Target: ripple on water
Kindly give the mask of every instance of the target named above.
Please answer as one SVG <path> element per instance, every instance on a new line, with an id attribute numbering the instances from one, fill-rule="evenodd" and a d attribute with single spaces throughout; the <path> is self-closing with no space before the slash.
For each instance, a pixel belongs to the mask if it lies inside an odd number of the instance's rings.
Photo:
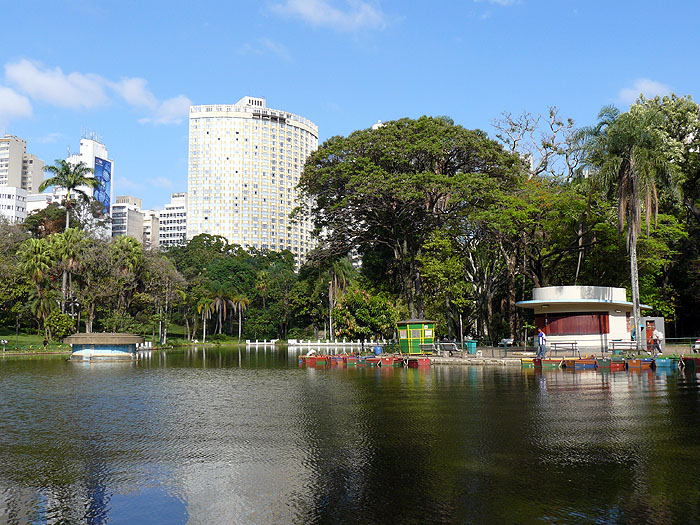
<path id="1" fill-rule="evenodd" d="M 0 438 L 5 448 L 0 468 L 0 521 L 199 523 L 328 523 L 525 522 L 547 520 L 563 522 L 697 521 L 700 504 L 694 494 L 700 450 L 700 408 L 697 379 L 684 374 L 527 372 L 503 368 L 435 367 L 427 370 L 303 369 L 285 355 L 209 350 L 156 357 L 147 363 L 85 366 L 60 360 L 0 361 Z"/>

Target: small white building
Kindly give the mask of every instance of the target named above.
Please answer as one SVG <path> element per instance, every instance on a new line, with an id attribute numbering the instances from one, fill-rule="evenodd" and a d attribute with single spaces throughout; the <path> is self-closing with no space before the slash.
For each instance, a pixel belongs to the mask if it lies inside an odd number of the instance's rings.
<path id="1" fill-rule="evenodd" d="M 116 202 L 112 207 L 112 237 L 123 235 L 129 236 L 141 242 L 143 238 L 144 218 L 142 211 L 142 199 L 127 195 L 125 196 L 116 196 Z"/>
<path id="2" fill-rule="evenodd" d="M 634 323 L 632 314 L 633 304 L 627 300 L 625 288 L 590 286 L 554 286 L 533 289 L 533 300 L 517 302 L 517 306 L 534 310 L 536 328 L 542 328 L 547 336 L 548 347 L 551 343 L 577 342 L 579 350 L 595 351 L 608 350 L 612 341 L 631 341 Z M 644 309 L 651 309 L 649 305 L 640 305 Z"/>
<path id="3" fill-rule="evenodd" d="M 21 188 L 10 186 L 0 186 L 0 215 L 6 217 L 10 222 L 17 223 L 23 222 L 27 216 L 27 191 Z"/>
<path id="4" fill-rule="evenodd" d="M 158 247 L 165 248 L 186 243 L 186 238 L 188 219 L 188 201 L 186 192 L 180 192 L 171 194 L 171 202 L 165 205 L 164 210 L 159 211 L 158 220 Z"/>

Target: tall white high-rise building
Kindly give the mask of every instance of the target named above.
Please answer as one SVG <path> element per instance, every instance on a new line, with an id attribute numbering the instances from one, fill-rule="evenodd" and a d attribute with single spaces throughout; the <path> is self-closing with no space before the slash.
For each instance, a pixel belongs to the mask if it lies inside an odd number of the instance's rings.
<path id="1" fill-rule="evenodd" d="M 74 164 L 82 162 L 89 168 L 94 170 L 93 176 L 101 182 L 101 187 L 93 192 L 94 198 L 102 204 L 106 215 L 111 215 L 111 210 L 113 202 L 113 184 L 114 162 L 109 157 L 108 152 L 106 147 L 95 133 L 87 133 L 80 139 L 80 152 L 69 156 L 67 162 Z M 87 188 L 80 188 L 84 191 L 89 194 L 91 190 Z"/>
<path id="2" fill-rule="evenodd" d="M 265 98 L 244 97 L 233 105 L 204 105 L 190 107 L 187 239 L 202 233 L 225 236 L 229 242 L 246 247 L 275 250 L 288 249 L 294 253 L 299 264 L 304 261 L 311 246 L 311 223 L 306 219 L 291 220 L 289 216 L 295 207 L 310 205 L 299 200 L 296 188 L 306 159 L 318 146 L 318 128 L 314 123 L 303 117 L 284 111 L 267 108 Z"/>
<path id="3" fill-rule="evenodd" d="M 38 188 L 43 181 L 44 175 L 44 162 L 33 154 L 28 154 L 26 150 L 26 141 L 18 137 L 11 135 L 6 135 L 0 138 L 0 186 L 11 186 L 25 190 L 29 193 L 34 193 L 38 192 Z"/>

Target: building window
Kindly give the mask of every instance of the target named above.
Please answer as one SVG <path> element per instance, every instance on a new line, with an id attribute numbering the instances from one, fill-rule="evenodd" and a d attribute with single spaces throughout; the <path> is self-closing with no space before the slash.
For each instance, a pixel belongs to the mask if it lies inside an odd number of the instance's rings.
<path id="1" fill-rule="evenodd" d="M 547 335 L 593 335 L 610 333 L 609 326 L 609 316 L 608 312 L 576 312 L 574 313 L 555 313 L 539 314 L 535 316 L 535 323 L 537 328 L 542 328 Z"/>

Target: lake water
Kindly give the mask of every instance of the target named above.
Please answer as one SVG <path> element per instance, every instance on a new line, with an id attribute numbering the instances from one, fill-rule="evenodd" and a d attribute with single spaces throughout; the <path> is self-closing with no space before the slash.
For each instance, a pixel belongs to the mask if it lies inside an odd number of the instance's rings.
<path id="1" fill-rule="evenodd" d="M 267 350 L 202 349 L 163 354 L 139 363 L 71 363 L 62 358 L 7 358 L 0 360 L 0 523 L 455 523 L 591 522 L 700 523 L 700 391 L 695 373 L 619 372 L 613 373 L 522 370 L 518 367 L 434 366 L 429 369 L 346 368 L 300 369 L 295 355 Z"/>

